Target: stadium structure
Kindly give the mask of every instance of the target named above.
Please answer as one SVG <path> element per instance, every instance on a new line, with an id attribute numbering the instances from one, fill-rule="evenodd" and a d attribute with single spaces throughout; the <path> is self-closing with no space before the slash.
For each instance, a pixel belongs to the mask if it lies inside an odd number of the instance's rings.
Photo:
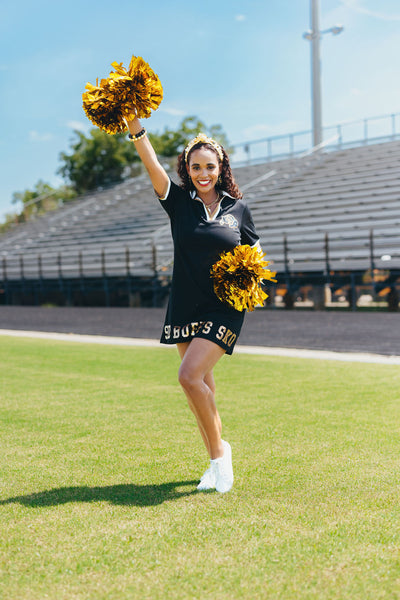
<path id="1" fill-rule="evenodd" d="M 267 306 L 280 307 L 307 306 L 317 308 L 341 306 L 356 309 L 364 304 L 398 310 L 400 282 L 400 136 L 395 130 L 396 115 L 390 115 L 393 128 L 389 135 L 345 143 L 340 133 L 327 143 L 311 150 L 294 148 L 294 136 L 286 136 L 291 148 L 277 154 L 271 153 L 271 145 L 278 137 L 242 145 L 233 156 L 235 177 L 251 209 L 262 246 L 277 273 L 278 284 L 269 284 Z M 59 208 L 15 227 L 0 236 L 1 269 L 0 280 L 0 303 L 7 304 L 113 306 L 162 306 L 166 301 L 172 269 L 173 253 L 168 219 L 156 199 L 147 175 L 143 174 L 106 189 L 101 189 L 67 203 Z"/>

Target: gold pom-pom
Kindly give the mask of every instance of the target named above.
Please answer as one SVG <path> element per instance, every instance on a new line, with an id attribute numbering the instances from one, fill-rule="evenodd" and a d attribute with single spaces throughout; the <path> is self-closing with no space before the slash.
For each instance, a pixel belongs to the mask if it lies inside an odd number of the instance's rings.
<path id="1" fill-rule="evenodd" d="M 83 107 L 87 116 L 92 123 L 110 134 L 121 133 L 127 130 L 126 122 L 134 119 L 135 115 L 141 118 L 148 118 L 153 110 L 157 109 L 163 98 L 163 89 L 159 78 L 145 61 L 140 57 L 132 56 L 128 70 L 123 67 L 122 63 L 112 62 L 113 71 L 109 73 L 109 77 L 96 82 L 96 86 L 88 83 L 83 94 Z"/>
<path id="2" fill-rule="evenodd" d="M 96 126 L 110 134 L 123 133 L 127 128 L 123 120 L 121 108 L 113 98 L 110 88 L 108 80 L 102 79 L 100 83 L 95 86 L 89 83 L 85 86 L 87 91 L 83 94 L 83 107 L 86 114 L 90 121 Z"/>
<path id="3" fill-rule="evenodd" d="M 252 312 L 257 305 L 263 305 L 264 301 L 268 296 L 261 287 L 263 280 L 276 281 L 275 277 L 276 273 L 266 268 L 270 262 L 263 260 L 265 254 L 261 253 L 257 247 L 251 247 L 248 245 L 239 245 L 230 252 L 225 252 L 221 254 L 220 258 L 212 267 L 210 272 L 213 280 L 215 294 L 223 302 L 233 306 L 236 310 L 241 311 L 245 309 Z"/>

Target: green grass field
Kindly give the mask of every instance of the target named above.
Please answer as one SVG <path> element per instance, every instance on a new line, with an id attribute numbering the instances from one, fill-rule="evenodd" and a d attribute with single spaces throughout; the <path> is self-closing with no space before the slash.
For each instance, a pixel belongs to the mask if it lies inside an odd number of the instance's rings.
<path id="1" fill-rule="evenodd" d="M 216 368 L 218 403 L 224 426 L 224 437 L 232 443 L 235 475 L 234 489 L 226 495 L 196 492 L 196 484 L 208 461 L 192 416 L 177 383 L 178 358 L 175 349 L 125 348 L 1 337 L 0 596 L 2 600 L 227 599 L 344 600 L 400 598 L 400 371 L 396 366 L 238 355 L 224 358 Z"/>

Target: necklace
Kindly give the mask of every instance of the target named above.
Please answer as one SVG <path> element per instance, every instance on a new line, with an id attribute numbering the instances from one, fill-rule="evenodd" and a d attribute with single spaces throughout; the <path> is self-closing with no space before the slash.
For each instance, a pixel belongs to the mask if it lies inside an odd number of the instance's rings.
<path id="1" fill-rule="evenodd" d="M 211 208 L 217 204 L 219 203 L 220 199 L 219 195 L 218 195 L 216 200 L 211 203 L 207 204 L 204 201 L 203 203 L 206 208 L 209 211 L 207 212 L 211 212 Z"/>

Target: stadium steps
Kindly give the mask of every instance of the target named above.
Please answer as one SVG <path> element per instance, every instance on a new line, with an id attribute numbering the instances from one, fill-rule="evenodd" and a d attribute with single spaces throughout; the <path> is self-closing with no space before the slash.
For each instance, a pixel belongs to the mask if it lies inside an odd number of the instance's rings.
<path id="1" fill-rule="evenodd" d="M 400 141 L 367 146 L 241 167 L 234 170 L 235 177 L 251 208 L 263 248 L 278 270 L 284 270 L 283 235 L 287 236 L 289 265 L 291 270 L 320 271 L 325 269 L 324 251 L 325 233 L 329 234 L 329 257 L 331 268 L 337 270 L 368 269 L 370 265 L 369 232 L 374 229 L 375 266 L 388 269 L 388 263 L 380 258 L 385 255 L 391 255 L 390 268 L 400 268 L 400 226 Z M 157 271 L 169 274 L 172 264 L 172 244 L 168 218 L 156 199 L 147 175 L 141 175 L 110 188 L 92 193 L 68 203 L 59 209 L 18 227 L 0 236 L 0 254 L 7 259 L 7 277 L 20 279 L 22 256 L 25 278 L 38 278 L 40 254 L 43 277 L 57 277 L 59 254 L 62 258 L 61 270 L 64 276 L 80 276 L 80 253 L 85 276 L 102 274 L 102 252 L 105 252 L 105 273 L 126 275 L 127 267 L 126 251 L 129 251 L 129 269 L 133 275 L 154 276 L 153 261 L 156 253 Z"/>

